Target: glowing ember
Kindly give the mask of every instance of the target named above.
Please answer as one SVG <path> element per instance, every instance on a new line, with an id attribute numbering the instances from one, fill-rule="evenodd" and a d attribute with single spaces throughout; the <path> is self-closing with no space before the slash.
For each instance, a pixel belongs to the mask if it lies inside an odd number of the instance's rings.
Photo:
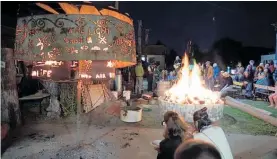
<path id="1" fill-rule="evenodd" d="M 219 93 L 206 89 L 202 84 L 202 82 L 200 76 L 200 70 L 197 64 L 194 64 L 193 70 L 191 72 L 189 69 L 189 61 L 187 56 L 185 53 L 185 56 L 182 61 L 183 66 L 180 70 L 180 74 L 178 80 L 169 90 L 165 92 L 165 100 L 176 103 L 191 104 L 214 104 L 221 103 L 220 96 L 219 98 Z"/>

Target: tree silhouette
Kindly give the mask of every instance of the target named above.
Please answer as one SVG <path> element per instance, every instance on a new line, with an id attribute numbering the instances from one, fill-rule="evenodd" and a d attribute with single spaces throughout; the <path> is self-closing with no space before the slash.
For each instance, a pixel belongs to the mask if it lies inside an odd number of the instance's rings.
<path id="1" fill-rule="evenodd" d="M 162 45 L 167 46 L 159 40 L 156 42 L 156 45 Z"/>
<path id="2" fill-rule="evenodd" d="M 173 49 L 171 49 L 168 55 L 167 53 L 165 56 L 165 62 L 168 69 L 169 67 L 169 70 L 172 66 L 173 68 L 174 61 L 177 55 L 177 52 Z"/>
<path id="3" fill-rule="evenodd" d="M 214 61 L 218 63 L 222 63 L 224 65 L 236 64 L 237 62 L 241 61 L 241 59 L 240 54 L 243 47 L 242 43 L 229 38 L 223 38 L 214 42 L 211 52 L 212 52 L 212 56 Z M 222 66 L 224 67 L 226 66 Z"/>

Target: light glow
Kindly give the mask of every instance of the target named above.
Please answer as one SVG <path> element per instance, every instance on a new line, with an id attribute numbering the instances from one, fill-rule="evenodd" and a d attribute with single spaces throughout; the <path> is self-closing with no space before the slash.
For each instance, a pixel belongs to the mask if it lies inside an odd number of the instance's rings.
<path id="1" fill-rule="evenodd" d="M 214 92 L 210 90 L 205 88 L 202 84 L 202 81 L 199 74 L 200 70 L 199 66 L 195 63 L 191 72 L 189 69 L 189 61 L 187 56 L 185 53 L 185 56 L 182 61 L 183 66 L 181 67 L 180 71 L 180 75 L 178 80 L 169 90 L 165 92 L 165 99 L 171 102 L 177 103 L 192 104 L 215 104 L 219 102 L 221 102 L 220 97 L 218 92 Z"/>

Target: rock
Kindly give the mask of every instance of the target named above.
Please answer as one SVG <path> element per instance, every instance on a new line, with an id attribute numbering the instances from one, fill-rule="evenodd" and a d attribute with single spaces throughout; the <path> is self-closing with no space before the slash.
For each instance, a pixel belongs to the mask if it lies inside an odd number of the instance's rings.
<path id="1" fill-rule="evenodd" d="M 60 116 L 61 112 L 60 104 L 56 97 L 52 96 L 51 97 L 49 106 L 46 110 L 47 112 L 47 116 L 51 118 L 56 118 Z"/>

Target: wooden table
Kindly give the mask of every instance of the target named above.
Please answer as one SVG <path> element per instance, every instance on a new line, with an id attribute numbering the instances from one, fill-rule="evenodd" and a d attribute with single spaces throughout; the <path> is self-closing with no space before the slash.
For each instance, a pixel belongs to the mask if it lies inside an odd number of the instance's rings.
<path id="1" fill-rule="evenodd" d="M 50 94 L 46 93 L 38 92 L 38 93 L 27 96 L 26 96 L 19 98 L 19 102 L 21 111 L 22 122 L 24 121 L 23 118 L 24 120 L 23 116 L 24 112 L 23 114 L 23 106 L 25 102 L 36 101 L 40 102 L 39 103 L 40 114 L 42 114 L 42 107 L 41 103 L 43 100 L 44 99 L 50 97 Z"/>

